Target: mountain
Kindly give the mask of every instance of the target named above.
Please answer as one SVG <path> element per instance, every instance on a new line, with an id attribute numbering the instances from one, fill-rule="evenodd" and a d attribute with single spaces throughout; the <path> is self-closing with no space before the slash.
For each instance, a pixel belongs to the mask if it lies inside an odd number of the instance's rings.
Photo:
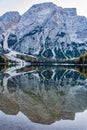
<path id="1" fill-rule="evenodd" d="M 12 17 L 14 20 L 14 16 L 16 16 L 15 22 L 12 23 L 16 23 L 16 26 L 14 26 L 14 29 L 10 30 L 7 40 L 8 44 L 8 48 L 9 47 L 15 51 L 25 54 L 31 55 L 41 59 L 56 59 L 54 60 L 67 59 L 74 58 L 78 57 L 87 50 L 87 21 L 86 17 L 82 16 L 78 16 L 75 8 L 65 8 L 59 7 L 54 4 L 50 2 L 49 3 L 45 3 L 33 5 L 30 9 L 21 16 L 16 12 L 17 13 L 10 13 L 12 14 L 11 19 L 13 22 Z M 9 13 L 7 13 L 0 18 L 1 19 L 5 17 L 10 15 L 9 14 Z M 1 21 L 5 21 L 4 19 Z M 3 23 L 8 23 L 6 22 L 5 22 Z"/>
<path id="2" fill-rule="evenodd" d="M 25 53 L 36 56 L 39 56 L 45 58 L 54 58 L 59 59 L 72 58 L 77 57 L 85 51 L 87 47 L 86 48 L 87 39 L 86 34 L 87 36 L 87 19 L 83 16 L 78 16 L 75 8 L 67 9 L 69 8 L 62 9 L 64 8 L 58 7 L 52 3 L 44 3 L 42 4 L 38 4 L 33 6 L 24 14 L 23 14 L 17 27 L 15 31 L 15 35 L 18 37 L 17 41 L 13 47 L 13 49 L 20 52 Z"/>
<path id="3" fill-rule="evenodd" d="M 6 49 L 8 48 L 6 47 L 9 46 L 11 41 L 11 44 L 14 43 L 14 38 L 12 39 L 11 37 L 12 41 L 10 39 L 10 43 L 8 38 L 9 34 L 10 32 L 11 34 L 11 31 L 15 29 L 17 24 L 19 21 L 21 16 L 20 16 L 18 12 L 14 11 L 12 12 L 8 12 L 1 16 L 0 19 L 0 48 L 1 46 L 0 52 L 2 48 Z M 16 39 L 18 38 L 15 38 L 15 43 L 17 40 Z M 8 45 L 7 45 L 7 42 L 8 40 Z"/>

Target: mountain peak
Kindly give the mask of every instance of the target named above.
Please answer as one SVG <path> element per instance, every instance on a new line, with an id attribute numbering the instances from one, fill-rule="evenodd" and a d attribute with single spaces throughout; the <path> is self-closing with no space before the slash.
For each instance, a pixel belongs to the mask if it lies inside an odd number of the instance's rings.
<path id="1" fill-rule="evenodd" d="M 6 17 L 17 15 L 20 15 L 18 11 L 11 11 L 4 13 L 1 17 L 0 15 L 0 20 Z"/>
<path id="2" fill-rule="evenodd" d="M 12 12 L 7 12 L 0 17 L 0 22 L 2 23 L 2 27 L 1 26 L 0 24 L 1 29 L 3 27 L 4 25 L 4 29 L 8 30 L 7 29 L 11 26 L 9 25 L 15 24 L 19 22 L 21 16 L 20 16 L 19 12 L 15 11 L 10 11 Z"/>
<path id="3" fill-rule="evenodd" d="M 20 21 L 18 17 L 19 22 L 12 22 L 17 18 L 13 17 L 15 16 L 15 12 L 12 16 L 10 21 L 9 19 L 10 17 L 9 12 L 5 18 L 5 16 L 6 14 L 1 17 L 3 18 L 2 25 L 4 22 L 4 27 L 8 28 L 7 29 L 12 27 L 14 23 L 17 23 L 15 28 L 13 29 L 8 38 L 8 44 L 13 49 L 19 52 L 34 56 L 38 57 L 42 59 L 56 59 L 58 60 L 63 59 L 74 58 L 80 56 L 80 54 L 81 54 L 87 50 L 87 20 L 85 17 L 77 15 L 76 8 L 65 8 L 59 7 L 53 3 L 52 2 L 48 2 L 46 3 L 42 3 L 34 5 L 26 12 L 21 16 Z M 10 25 L 8 24 L 11 23 Z"/>
<path id="4" fill-rule="evenodd" d="M 45 6 L 50 7 L 55 6 L 57 5 L 52 2 L 43 2 L 45 3 L 34 4 L 32 7 L 36 8 L 34 7 L 40 7 L 44 6 L 47 7 Z"/>
<path id="5" fill-rule="evenodd" d="M 70 16 L 74 16 L 77 15 L 77 12 L 76 8 L 65 8 L 63 9 L 63 13 L 64 13 Z"/>

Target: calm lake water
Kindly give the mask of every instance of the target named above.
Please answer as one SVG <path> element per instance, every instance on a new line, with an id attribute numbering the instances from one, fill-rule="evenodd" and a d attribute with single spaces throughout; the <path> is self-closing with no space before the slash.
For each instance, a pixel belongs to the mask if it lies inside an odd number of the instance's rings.
<path id="1" fill-rule="evenodd" d="M 31 67 L 27 67 L 20 69 L 15 68 L 17 67 L 13 67 L 6 69 L 0 71 L 0 130 L 87 130 L 87 68 L 79 67 L 74 68 L 62 67 L 37 67 L 33 66 Z"/>

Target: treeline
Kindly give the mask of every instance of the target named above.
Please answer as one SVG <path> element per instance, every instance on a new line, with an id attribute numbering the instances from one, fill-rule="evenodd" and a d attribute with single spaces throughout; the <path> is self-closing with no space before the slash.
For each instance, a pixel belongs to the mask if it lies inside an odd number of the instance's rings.
<path id="1" fill-rule="evenodd" d="M 87 64 L 87 52 L 86 52 L 79 57 L 80 58 L 70 59 L 62 60 L 61 63 L 67 63 L 77 65 L 82 65 L 80 64 L 85 65 Z"/>
<path id="2" fill-rule="evenodd" d="M 8 62 L 8 59 L 4 56 L 0 55 L 0 64 L 3 64 Z"/>
<path id="3" fill-rule="evenodd" d="M 86 52 L 83 54 L 76 60 L 78 64 L 87 64 L 87 52 Z"/>

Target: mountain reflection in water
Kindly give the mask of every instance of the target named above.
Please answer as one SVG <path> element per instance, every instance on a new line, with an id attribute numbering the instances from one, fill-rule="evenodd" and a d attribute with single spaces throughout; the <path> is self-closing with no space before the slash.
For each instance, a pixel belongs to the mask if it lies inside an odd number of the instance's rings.
<path id="1" fill-rule="evenodd" d="M 7 128 L 10 129 L 9 124 L 11 119 L 14 119 L 11 121 L 16 122 L 14 125 L 13 125 L 15 129 L 16 130 L 16 126 L 18 125 L 16 121 L 14 120 L 18 120 L 20 123 L 20 120 L 25 122 L 26 126 L 24 129 L 23 125 L 20 125 L 21 129 L 30 130 L 36 130 L 38 129 L 43 130 L 42 127 L 43 126 L 44 130 L 49 128 L 50 125 L 50 129 L 55 130 L 59 128 L 59 130 L 65 130 L 65 128 L 72 130 L 77 130 L 77 128 L 82 130 L 86 130 L 87 126 L 85 122 L 86 120 L 87 122 L 87 88 L 86 69 L 85 67 L 85 71 L 81 71 L 84 69 L 82 68 L 75 68 L 75 69 L 60 67 L 47 67 L 49 68 L 43 67 L 26 67 L 21 69 L 13 71 L 11 67 L 11 71 L 12 70 L 10 73 L 10 69 L 3 71 L 0 72 L 0 110 L 3 112 L 0 112 L 0 130 L 5 130 L 5 126 L 7 125 Z M 3 119 L 5 119 L 5 124 L 7 121 L 7 124 L 3 125 L 4 121 Z M 73 122 L 77 125 L 73 127 Z M 79 115 L 78 121 L 77 118 L 78 116 L 75 115 Z M 84 111 L 86 115 L 84 117 Z M 40 124 L 44 124 L 44 125 L 40 125 Z M 76 113 L 81 113 L 79 114 Z M 22 114 L 22 119 L 21 117 Z M 56 125 L 59 124 L 58 126 Z"/>

